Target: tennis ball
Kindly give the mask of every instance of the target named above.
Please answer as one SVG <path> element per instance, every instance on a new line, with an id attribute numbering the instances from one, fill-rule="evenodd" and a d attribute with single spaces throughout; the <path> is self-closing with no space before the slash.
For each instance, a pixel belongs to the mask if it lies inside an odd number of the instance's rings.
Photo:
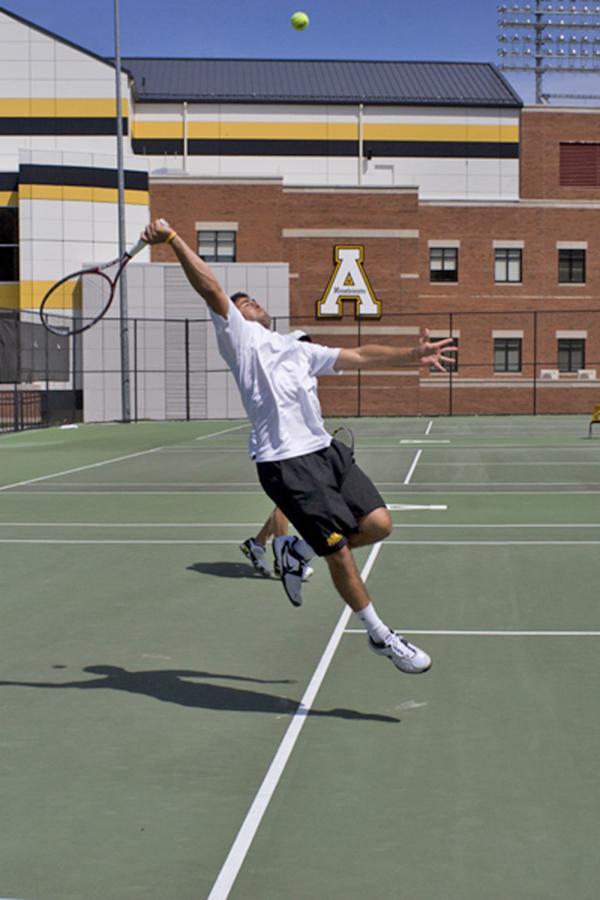
<path id="1" fill-rule="evenodd" d="M 297 11 L 291 17 L 291 23 L 293 28 L 297 30 L 303 30 L 308 27 L 309 23 L 309 17 L 305 12 Z"/>

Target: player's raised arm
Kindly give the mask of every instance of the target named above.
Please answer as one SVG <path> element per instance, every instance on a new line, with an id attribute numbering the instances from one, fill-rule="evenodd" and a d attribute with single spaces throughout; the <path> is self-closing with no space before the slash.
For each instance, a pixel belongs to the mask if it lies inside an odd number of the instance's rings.
<path id="1" fill-rule="evenodd" d="M 224 318 L 228 318 L 229 304 L 229 298 L 223 289 L 210 268 L 185 242 L 169 224 L 164 219 L 158 219 L 149 224 L 142 234 L 143 239 L 150 244 L 169 243 L 176 255 L 191 285 L 206 302 L 214 312 Z"/>
<path id="2" fill-rule="evenodd" d="M 457 348 L 453 343 L 452 338 L 446 338 L 432 343 L 428 329 L 424 329 L 417 345 L 412 348 L 401 348 L 387 345 L 369 344 L 341 350 L 335 364 L 335 370 L 354 370 L 364 368 L 375 368 L 398 367 L 409 365 L 434 366 L 441 371 L 445 371 L 443 363 L 454 363 L 454 357 L 446 355 L 456 352 Z"/>

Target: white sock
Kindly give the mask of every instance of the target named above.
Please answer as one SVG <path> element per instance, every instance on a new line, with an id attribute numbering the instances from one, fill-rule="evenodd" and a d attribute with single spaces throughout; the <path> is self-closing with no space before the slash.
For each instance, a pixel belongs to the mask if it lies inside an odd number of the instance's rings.
<path id="1" fill-rule="evenodd" d="M 368 606 L 356 612 L 358 617 L 365 626 L 370 637 L 377 643 L 383 643 L 390 633 L 390 629 L 383 623 L 377 614 L 371 602 Z"/>

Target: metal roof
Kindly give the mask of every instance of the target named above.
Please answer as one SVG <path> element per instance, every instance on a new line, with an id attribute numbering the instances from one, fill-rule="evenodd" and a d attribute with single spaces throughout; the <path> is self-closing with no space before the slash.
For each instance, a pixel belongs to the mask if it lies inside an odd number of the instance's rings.
<path id="1" fill-rule="evenodd" d="M 361 103 L 407 105 L 522 107 L 522 101 L 501 73 L 490 63 L 322 60 L 139 58 L 122 59 L 122 66 L 133 75 L 136 100 L 140 102 L 182 101 L 256 103 L 319 103 L 340 104 Z"/>

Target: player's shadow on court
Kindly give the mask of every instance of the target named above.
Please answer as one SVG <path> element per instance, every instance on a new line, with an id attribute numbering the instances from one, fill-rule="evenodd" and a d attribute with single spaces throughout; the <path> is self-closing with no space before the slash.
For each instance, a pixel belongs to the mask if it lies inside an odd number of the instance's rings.
<path id="1" fill-rule="evenodd" d="M 211 683 L 208 679 L 260 684 L 290 684 L 290 680 L 272 681 L 255 678 L 189 670 L 167 670 L 129 671 L 120 667 L 108 665 L 86 666 L 82 671 L 102 677 L 66 682 L 46 682 L 0 681 L 0 686 L 14 686 L 49 689 L 109 690 L 122 691 L 151 697 L 157 700 L 193 708 L 292 715 L 299 710 L 299 701 L 269 693 Z M 337 708 L 330 710 L 311 709 L 307 715 L 379 722 L 398 723 L 399 719 L 384 715 L 365 713 L 349 709 Z"/>
<path id="2" fill-rule="evenodd" d="M 201 562 L 195 563 L 187 567 L 187 571 L 194 571 L 203 574 L 207 574 L 230 579 L 233 578 L 245 578 L 253 580 L 260 580 L 265 581 L 266 579 L 254 570 L 251 565 L 242 563 L 235 563 L 219 561 L 213 562 Z"/>

